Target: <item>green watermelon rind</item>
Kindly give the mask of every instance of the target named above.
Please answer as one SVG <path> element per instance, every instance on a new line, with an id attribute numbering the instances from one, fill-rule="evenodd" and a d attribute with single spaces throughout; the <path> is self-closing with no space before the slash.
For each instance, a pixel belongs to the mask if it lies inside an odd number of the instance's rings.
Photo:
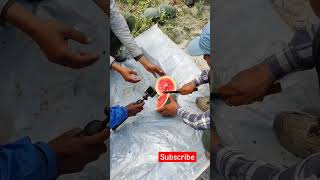
<path id="1" fill-rule="evenodd" d="M 174 86 L 174 89 L 170 89 L 167 91 L 176 91 L 177 88 L 175 80 L 171 77 L 169 76 L 163 76 L 159 78 L 156 83 L 155 88 L 156 91 L 158 95 L 162 95 L 164 93 L 160 92 L 160 91 L 158 87 L 161 80 L 166 79 L 166 78 L 173 82 Z"/>

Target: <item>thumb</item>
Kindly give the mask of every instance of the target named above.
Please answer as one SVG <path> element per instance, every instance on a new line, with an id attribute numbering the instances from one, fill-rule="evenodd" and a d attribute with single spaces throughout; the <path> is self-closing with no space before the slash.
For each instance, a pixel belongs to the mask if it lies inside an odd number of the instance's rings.
<path id="1" fill-rule="evenodd" d="M 104 130 L 98 133 L 91 136 L 87 136 L 83 137 L 83 141 L 88 144 L 97 144 L 102 143 L 108 139 L 110 135 L 110 133 L 109 129 L 104 129 Z"/>
<path id="2" fill-rule="evenodd" d="M 227 97 L 232 96 L 236 96 L 241 94 L 241 93 L 235 90 L 227 84 L 228 85 L 221 86 L 223 87 L 218 88 L 218 91 L 217 92 L 222 95 Z"/>
<path id="3" fill-rule="evenodd" d="M 76 41 L 83 44 L 87 44 L 90 43 L 91 40 L 82 33 L 78 31 L 71 28 L 67 29 L 64 33 L 66 36 L 66 37 Z"/>
<path id="4" fill-rule="evenodd" d="M 169 96 L 170 102 L 175 102 L 175 98 L 174 100 L 173 96 L 169 95 L 171 96 Z"/>
<path id="5" fill-rule="evenodd" d="M 155 110 L 160 113 L 166 110 L 166 106 L 164 106 L 158 109 Z"/>
<path id="6" fill-rule="evenodd" d="M 137 72 L 136 72 L 132 70 L 130 70 L 129 73 L 131 74 L 138 75 Z"/>
<path id="7" fill-rule="evenodd" d="M 80 128 L 76 128 L 72 129 L 62 134 L 62 136 L 66 136 L 71 137 L 79 135 L 82 131 L 82 129 Z"/>

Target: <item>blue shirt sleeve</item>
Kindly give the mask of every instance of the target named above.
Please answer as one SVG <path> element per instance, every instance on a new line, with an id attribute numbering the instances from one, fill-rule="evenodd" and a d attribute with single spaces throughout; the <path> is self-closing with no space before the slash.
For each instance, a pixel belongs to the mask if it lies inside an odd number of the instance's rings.
<path id="1" fill-rule="evenodd" d="M 47 180 L 57 179 L 57 175 L 56 158 L 54 153 L 46 143 L 39 142 L 33 145 L 29 137 L 25 137 L 13 143 L 8 144 L 4 145 L 0 145 L 0 180 L 38 180 L 40 179 Z"/>
<path id="2" fill-rule="evenodd" d="M 110 108 L 110 127 L 111 129 L 117 126 L 127 119 L 128 117 L 128 112 L 126 108 L 121 106 L 115 106 Z"/>

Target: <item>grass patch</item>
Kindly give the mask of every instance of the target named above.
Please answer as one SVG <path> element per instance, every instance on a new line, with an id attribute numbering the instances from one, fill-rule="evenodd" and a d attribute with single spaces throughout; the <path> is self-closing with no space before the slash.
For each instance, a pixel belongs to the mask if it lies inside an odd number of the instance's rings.
<path id="1" fill-rule="evenodd" d="M 157 23 L 162 31 L 170 37 L 175 43 L 179 44 L 185 41 L 189 40 L 197 35 L 204 25 L 208 22 L 209 16 L 209 1 L 201 0 L 197 1 L 193 7 L 189 7 L 185 5 L 183 0 L 173 0 L 169 1 L 159 0 L 117 0 L 117 5 L 121 12 L 129 12 L 136 17 L 136 23 L 135 27 L 132 32 L 134 38 L 152 26 Z M 147 19 L 143 16 L 145 9 L 150 8 L 148 7 L 158 8 L 161 3 L 171 4 L 176 10 L 176 18 L 169 18 L 167 13 L 161 13 L 159 18 L 156 20 Z"/>

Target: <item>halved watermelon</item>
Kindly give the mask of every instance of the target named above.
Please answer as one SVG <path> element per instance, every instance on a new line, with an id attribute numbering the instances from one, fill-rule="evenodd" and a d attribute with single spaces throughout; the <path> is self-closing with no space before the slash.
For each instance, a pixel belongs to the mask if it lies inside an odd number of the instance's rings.
<path id="1" fill-rule="evenodd" d="M 169 76 L 163 76 L 159 78 L 156 83 L 155 88 L 156 92 L 160 95 L 163 94 L 164 91 L 176 91 L 176 83 L 174 79 Z"/>
<path id="2" fill-rule="evenodd" d="M 160 109 L 161 108 L 165 105 L 168 100 L 169 96 L 169 94 L 164 94 L 160 95 L 157 99 L 156 104 L 156 110 Z"/>

